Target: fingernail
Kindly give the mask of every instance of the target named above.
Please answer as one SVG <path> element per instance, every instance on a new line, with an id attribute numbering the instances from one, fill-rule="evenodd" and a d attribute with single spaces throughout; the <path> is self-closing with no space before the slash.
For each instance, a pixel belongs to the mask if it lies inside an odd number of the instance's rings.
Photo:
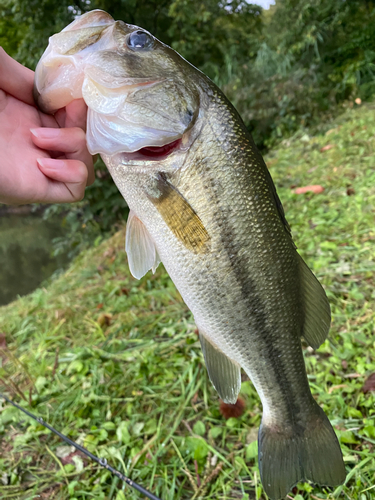
<path id="1" fill-rule="evenodd" d="M 60 129 L 58 128 L 33 128 L 35 129 L 30 129 L 31 132 L 35 137 L 45 139 L 56 138 L 60 133 Z"/>
<path id="2" fill-rule="evenodd" d="M 37 161 L 39 165 L 43 168 L 61 169 L 61 168 L 65 167 L 65 162 L 66 161 L 62 160 L 47 158 L 38 158 Z"/>

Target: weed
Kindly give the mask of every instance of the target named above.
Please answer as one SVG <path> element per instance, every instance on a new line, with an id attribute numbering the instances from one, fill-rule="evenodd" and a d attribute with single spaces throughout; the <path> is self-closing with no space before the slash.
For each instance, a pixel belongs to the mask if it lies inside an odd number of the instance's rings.
<path id="1" fill-rule="evenodd" d="M 259 480 L 256 439 L 261 416 L 260 401 L 250 381 L 243 382 L 241 392 L 245 405 L 245 412 L 237 418 L 224 419 L 220 412 L 218 397 L 208 380 L 192 317 L 163 269 L 138 281 L 130 277 L 124 251 L 124 230 L 78 257 L 66 273 L 42 288 L 1 309 L 0 378 L 6 385 L 7 393 L 62 432 L 80 443 L 165 500 L 195 498 L 216 499 L 266 499 Z M 374 262 L 375 256 L 375 108 L 349 110 L 323 135 L 315 137 L 299 134 L 269 155 L 267 161 L 281 198 L 299 251 L 324 285 L 332 306 L 333 319 L 330 339 L 317 351 L 304 347 L 309 379 L 314 396 L 330 418 L 340 439 L 348 474 L 345 485 L 330 490 L 305 483 L 298 485 L 288 497 L 297 499 L 336 499 L 367 500 L 374 496 L 375 423 L 374 392 L 362 390 L 364 383 L 375 370 L 375 347 L 374 338 L 375 294 Z M 6 499 L 30 499 L 35 498 L 132 500 L 140 497 L 104 470 L 77 455 L 42 426 L 25 418 L 12 407 L 0 405 L 0 497 Z M 317 183 L 325 188 L 321 194 L 296 195 L 293 188 Z"/>

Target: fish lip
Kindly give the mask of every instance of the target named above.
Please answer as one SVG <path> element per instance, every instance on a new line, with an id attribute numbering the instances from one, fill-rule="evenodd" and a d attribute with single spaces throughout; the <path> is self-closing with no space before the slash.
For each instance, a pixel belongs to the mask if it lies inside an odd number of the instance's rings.
<path id="1" fill-rule="evenodd" d="M 191 147 L 200 133 L 201 129 L 201 126 L 195 127 L 200 113 L 198 108 L 193 116 L 193 119 L 183 134 L 174 139 L 159 146 L 152 145 L 146 146 L 134 151 L 117 153 L 120 157 L 123 165 L 128 163 L 134 165 L 137 161 L 154 163 L 163 161 L 173 155 L 177 156 L 188 152 Z M 157 154 L 157 148 L 160 148 L 161 152 L 164 148 L 167 148 L 165 154 Z M 167 146 L 173 146 L 170 148 Z"/>
<path id="2" fill-rule="evenodd" d="M 98 153 L 107 157 L 116 157 L 123 164 L 133 165 L 137 162 L 148 162 L 153 163 L 163 161 L 172 155 L 177 158 L 188 151 L 201 131 L 202 125 L 200 118 L 202 114 L 198 106 L 191 115 L 191 119 L 186 128 L 182 130 L 170 129 L 169 131 L 160 129 L 152 129 L 160 132 L 159 138 L 152 136 L 138 144 L 129 142 L 127 146 L 123 143 L 118 143 L 117 147 L 110 150 L 107 148 L 89 147 L 90 154 L 94 154 Z"/>
<path id="3" fill-rule="evenodd" d="M 154 164 L 156 169 L 158 163 L 162 162 L 168 158 L 173 156 L 176 158 L 176 162 L 179 163 L 178 158 L 185 154 L 189 154 L 189 151 L 201 133 L 202 127 L 202 123 L 200 119 L 202 118 L 202 110 L 198 107 L 195 111 L 191 122 L 185 131 L 179 137 L 160 146 L 162 148 L 174 144 L 176 145 L 167 154 L 163 155 L 148 156 L 141 153 L 142 150 L 147 149 L 147 147 L 142 148 L 132 152 L 120 152 L 114 155 L 120 162 L 124 166 L 134 167 L 143 165 L 147 162 L 150 168 Z M 151 144 L 149 147 L 153 147 Z M 172 163 L 175 163 L 174 159 Z"/>
<path id="4" fill-rule="evenodd" d="M 43 113 L 50 115 L 54 115 L 58 110 L 57 108 L 50 107 L 48 106 L 49 102 L 44 100 L 42 95 L 40 91 L 38 89 L 35 81 L 34 80 L 33 91 L 33 96 L 35 104 L 38 110 L 42 112 Z"/>

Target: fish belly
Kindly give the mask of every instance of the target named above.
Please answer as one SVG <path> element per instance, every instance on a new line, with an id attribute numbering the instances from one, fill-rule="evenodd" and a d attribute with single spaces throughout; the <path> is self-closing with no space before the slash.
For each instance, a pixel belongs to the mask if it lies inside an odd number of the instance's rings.
<path id="1" fill-rule="evenodd" d="M 294 376 L 295 389 L 302 399 L 311 397 L 307 382 L 301 348 L 302 313 L 300 305 L 297 260 L 297 254 L 275 214 L 276 230 L 264 228 L 252 211 L 254 221 L 249 220 L 246 198 L 242 203 L 238 196 L 236 205 L 219 201 L 220 211 L 212 200 L 205 201 L 207 194 L 204 185 L 187 176 L 181 179 L 179 187 L 192 205 L 201 208 L 199 214 L 211 238 L 210 250 L 204 254 L 193 254 L 172 234 L 155 207 L 144 193 L 146 184 L 154 182 L 151 177 L 127 174 L 121 166 L 109 165 L 109 169 L 129 206 L 143 222 L 155 243 L 159 255 L 170 276 L 193 315 L 200 331 L 228 357 L 242 367 L 252 380 L 270 417 L 279 418 L 281 409 L 288 411 L 286 407 L 292 396 L 285 397 Z M 280 402 L 279 391 L 284 393 Z"/>

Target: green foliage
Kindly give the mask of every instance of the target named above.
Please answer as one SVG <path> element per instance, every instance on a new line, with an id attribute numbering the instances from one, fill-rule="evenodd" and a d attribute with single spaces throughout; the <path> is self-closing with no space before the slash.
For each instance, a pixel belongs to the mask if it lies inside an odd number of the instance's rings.
<path id="1" fill-rule="evenodd" d="M 253 133 L 255 141 L 261 147 L 268 146 L 296 131 L 302 126 L 316 125 L 338 113 L 347 100 L 352 101 L 356 98 L 369 99 L 375 92 L 375 39 L 373 32 L 375 17 L 375 5 L 374 1 L 352 0 L 278 0 L 268 16 L 263 29 L 263 41 L 257 53 L 255 64 L 238 66 L 224 84 L 224 89 L 238 108 L 246 123 Z"/>
<path id="2" fill-rule="evenodd" d="M 19 46 L 22 39 L 22 32 L 24 27 L 16 22 L 12 17 L 11 9 L 9 8 L 10 4 L 8 2 L 4 2 L 0 1 L 0 45 L 7 53 L 12 54 L 16 54 Z"/>
<path id="3" fill-rule="evenodd" d="M 57 204 L 49 206 L 44 213 L 45 220 L 61 217 L 64 234 L 53 239 L 55 255 L 68 253 L 70 258 L 89 245 L 98 244 L 105 235 L 113 234 L 122 224 L 126 219 L 129 210 L 122 196 L 118 190 L 100 157 L 95 166 L 96 174 L 96 180 L 94 184 L 86 189 L 84 201 L 68 205 L 64 204 Z"/>
<path id="4" fill-rule="evenodd" d="M 0 11 L 9 26 L 21 26 L 20 30 L 15 32 L 8 30 L 8 51 L 21 62 L 33 69 L 48 44 L 48 37 L 59 31 L 73 20 L 75 16 L 98 7 L 107 11 L 116 19 L 122 19 L 130 23 L 139 25 L 149 30 L 165 42 L 173 46 L 192 62 L 213 77 L 220 75 L 220 68 L 225 65 L 231 56 L 243 62 L 248 59 L 250 53 L 254 59 L 256 53 L 257 39 L 261 31 L 261 8 L 252 6 L 241 0 L 233 1 L 229 7 L 214 0 L 206 0 L 198 4 L 190 0 L 166 0 L 165 2 L 145 0 L 129 0 L 120 2 L 111 0 L 93 0 L 89 3 L 79 1 L 49 0 L 44 2 L 24 0 L 0 0 Z M 101 233 L 106 234 L 113 232 L 127 214 L 126 205 L 109 176 L 103 163 L 99 162 L 97 166 L 97 179 L 94 185 L 87 190 L 84 202 L 68 206 L 54 205 L 47 210 L 46 218 L 56 214 L 63 214 L 63 223 L 67 230 L 65 236 L 55 240 L 56 253 L 64 253 L 68 247 L 72 255 L 94 241 Z M 0 37 L 2 32 L 0 17 Z"/>
<path id="5" fill-rule="evenodd" d="M 156 0 L 93 0 L 89 2 L 60 0 L 50 0 L 43 2 L 24 0 L 0 0 L 0 12 L 12 25 L 24 27 L 21 40 L 9 31 L 9 38 L 16 38 L 16 43 L 11 52 L 20 62 L 34 68 L 48 42 L 48 37 L 57 32 L 74 20 L 75 16 L 97 8 L 107 11 L 116 19 L 141 26 L 150 31 L 156 36 L 179 51 L 195 65 L 214 75 L 219 73 L 218 68 L 224 64 L 228 54 L 228 46 L 234 48 L 235 55 L 242 61 L 248 58 L 251 50 L 254 57 L 256 52 L 253 47 L 261 31 L 261 8 L 241 0 L 235 0 L 229 4 L 221 3 L 216 0 L 208 0 L 198 3 L 191 0 L 167 0 L 163 2 Z"/>
<path id="6" fill-rule="evenodd" d="M 31 1 L 25 0 L 0 0 L 0 7 L 1 17 L 6 22 L 6 26 L 18 27 L 20 30 L 14 30 L 4 34 L 8 40 L 8 44 L 13 37 L 13 45 L 8 49 L 10 54 L 22 63 L 31 68 L 34 69 L 40 57 L 47 45 L 49 36 L 61 30 L 69 23 L 73 20 L 73 13 L 69 6 L 75 3 L 64 0 L 54 1 L 47 0 L 40 2 L 36 0 Z"/>
<path id="7" fill-rule="evenodd" d="M 52 281 L 49 286 L 0 309 L 0 331 L 6 334 L 0 343 L 0 389 L 66 434 L 81 443 L 163 499 L 220 499 L 245 498 L 266 500 L 259 479 L 256 438 L 262 412 L 260 401 L 250 380 L 242 383 L 241 395 L 246 404 L 244 415 L 226 421 L 219 412 L 219 400 L 208 378 L 192 317 L 163 268 L 137 282 L 130 276 L 123 248 L 124 230 L 110 239 L 80 255 L 65 274 Z M 310 386 L 314 396 L 329 417 L 340 440 L 347 471 L 346 483 L 331 491 L 306 483 L 299 483 L 290 497 L 299 500 L 348 498 L 358 500 L 373 499 L 375 444 L 375 392 L 363 393 L 364 382 L 375 370 L 374 326 L 375 322 L 374 225 L 375 187 L 375 105 L 348 111 L 316 137 L 301 132 L 269 154 L 266 160 L 273 176 L 299 251 L 325 287 L 332 307 L 333 319 L 330 337 L 318 351 L 305 347 L 304 352 Z M 139 500 L 139 494 L 122 485 L 108 471 L 76 455 L 47 429 L 23 416 L 14 408 L 0 402 L 0 498 L 31 498 L 38 495 L 58 500 L 86 498 Z M 296 195 L 292 187 L 319 183 L 326 189 L 320 194 Z M 197 473 L 202 486 L 199 490 Z"/>
<path id="8" fill-rule="evenodd" d="M 355 99 L 370 100 L 375 93 L 375 4 L 373 0 L 279 0 L 268 12 L 243 0 L 224 1 L 208 0 L 197 2 L 190 0 L 93 0 L 89 2 L 60 0 L 0 0 L 0 42 L 5 43 L 5 48 L 20 61 L 33 68 L 47 45 L 48 37 L 59 31 L 78 15 L 92 9 L 99 8 L 106 10 L 117 19 L 142 26 L 173 47 L 200 69 L 206 73 L 221 87 L 236 106 L 259 147 L 264 151 L 303 127 L 320 127 L 323 122 L 331 119 L 348 106 L 352 106 Z M 125 206 L 109 178 L 104 176 L 96 180 L 96 185 L 88 190 L 86 201 L 71 208 L 64 221 L 70 229 L 70 238 L 58 241 L 58 249 L 68 244 L 77 250 L 123 219 Z M 53 208 L 51 212 L 67 209 Z"/>
<path id="9" fill-rule="evenodd" d="M 175 0 L 169 7 L 170 25 L 167 34 L 171 41 L 171 46 L 193 64 L 214 79 L 219 77 L 224 67 L 230 65 L 233 59 L 237 64 L 243 64 L 251 59 L 255 58 L 262 30 L 261 7 L 240 0 L 236 0 L 227 4 L 221 3 L 216 0 L 207 0 L 197 3 L 190 0 Z"/>

